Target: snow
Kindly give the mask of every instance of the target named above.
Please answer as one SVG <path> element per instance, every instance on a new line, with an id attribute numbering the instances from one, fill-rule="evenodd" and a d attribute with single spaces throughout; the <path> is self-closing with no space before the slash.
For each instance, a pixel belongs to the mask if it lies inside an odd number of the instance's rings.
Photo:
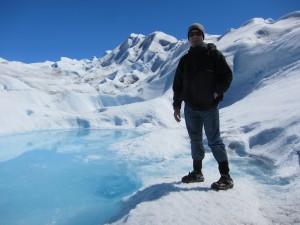
<path id="1" fill-rule="evenodd" d="M 189 47 L 187 40 L 179 40 L 161 32 L 155 32 L 147 36 L 139 34 L 132 34 L 121 44 L 100 58 L 79 60 L 64 58 L 57 62 L 49 62 L 28 64 L 0 59 L 0 135 L 4 136 L 33 131 L 65 129 L 133 129 L 147 133 L 136 138 L 118 142 L 110 146 L 110 150 L 122 157 L 145 163 L 139 171 L 143 184 L 138 191 L 124 198 L 122 212 L 110 222 L 114 224 L 300 224 L 300 125 L 299 121 L 300 109 L 300 65 L 300 10 L 282 17 L 278 20 L 255 18 L 246 22 L 238 29 L 231 29 L 222 36 L 206 34 L 206 41 L 215 43 L 224 54 L 234 73 L 234 80 L 230 89 L 226 95 L 220 111 L 222 135 L 227 147 L 231 164 L 231 172 L 235 185 L 233 189 L 225 192 L 210 191 L 210 184 L 219 178 L 216 163 L 208 148 L 204 164 L 205 182 L 200 184 L 181 184 L 179 179 L 191 169 L 189 142 L 183 119 L 178 125 L 173 118 L 172 103 L 172 81 L 178 61 Z M 27 148 L 25 147 L 16 152 L 10 152 L 0 149 L 0 162 L 9 160 L 25 153 Z M 86 160 L 99 160 L 99 155 L 88 155 Z"/>

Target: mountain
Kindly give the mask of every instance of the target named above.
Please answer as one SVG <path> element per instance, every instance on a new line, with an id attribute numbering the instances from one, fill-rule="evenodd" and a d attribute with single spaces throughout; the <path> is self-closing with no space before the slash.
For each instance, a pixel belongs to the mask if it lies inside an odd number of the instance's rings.
<path id="1" fill-rule="evenodd" d="M 180 58 L 188 51 L 189 43 L 185 40 L 179 40 L 162 32 L 155 32 L 147 36 L 140 34 L 131 34 L 118 46 L 99 58 L 77 60 L 64 58 L 57 62 L 50 62 L 27 64 L 20 62 L 10 61 L 0 58 L 0 135 L 39 130 L 79 128 L 111 128 L 134 129 L 151 132 L 141 138 L 115 146 L 120 154 L 139 159 L 145 154 L 157 160 L 168 158 L 179 160 L 180 151 L 187 146 L 188 139 L 184 129 L 184 121 L 179 125 L 173 120 L 172 99 L 172 83 L 176 67 Z M 249 20 L 237 29 L 230 29 L 223 35 L 206 35 L 206 42 L 215 43 L 218 49 L 223 52 L 234 74 L 234 80 L 221 105 L 221 123 L 222 135 L 235 163 L 234 171 L 251 171 L 253 164 L 245 164 L 244 157 L 256 158 L 269 168 L 275 169 L 268 176 L 277 186 L 270 191 L 267 186 L 262 193 L 255 192 L 257 181 L 243 179 L 241 174 L 236 183 L 251 192 L 251 198 L 255 196 L 255 201 L 250 200 L 247 194 L 237 189 L 238 194 L 244 199 L 243 206 L 235 194 L 225 207 L 238 205 L 241 209 L 250 202 L 251 206 L 245 214 L 250 213 L 249 217 L 236 215 L 239 224 L 244 223 L 251 217 L 255 223 L 265 224 L 276 223 L 299 223 L 299 208 L 300 122 L 300 76 L 300 10 L 284 16 L 277 20 L 256 18 Z M 173 201 L 163 194 L 159 206 L 150 201 L 136 207 L 123 221 L 139 223 L 137 218 L 143 219 L 149 205 L 156 208 Z M 141 199 L 152 199 L 155 191 L 182 190 L 172 185 L 165 185 L 166 189 L 156 189 L 148 183 L 141 192 L 137 193 L 139 199 L 130 198 L 132 205 L 137 206 Z M 212 195 L 205 193 L 200 195 L 211 210 L 214 206 L 210 204 Z M 203 217 L 218 217 L 222 222 L 224 218 L 210 212 Z M 194 194 L 185 196 L 195 205 Z M 176 199 L 185 199 L 178 191 Z M 153 212 L 160 219 L 159 209 Z M 228 217 L 228 224 L 236 221 Z M 181 213 L 179 205 L 174 211 Z M 263 217 L 256 217 L 257 213 Z"/>
<path id="2" fill-rule="evenodd" d="M 4 59 L 0 61 L 0 88 L 3 97 L 8 96 L 1 103 L 8 106 L 1 109 L 1 115 L 5 115 L 1 122 L 2 127 L 6 127 L 3 133 L 19 130 L 48 129 L 81 126 L 76 121 L 86 120 L 85 127 L 106 127 L 115 126 L 115 119 L 111 120 L 105 111 L 112 106 L 119 106 L 140 102 L 145 105 L 147 100 L 154 100 L 160 97 L 167 100 L 167 105 L 158 107 L 151 107 L 161 111 L 167 108 L 170 112 L 171 96 L 171 87 L 175 70 L 179 59 L 189 48 L 188 40 L 179 40 L 161 32 L 154 32 L 148 36 L 137 34 L 132 34 L 122 43 L 113 50 L 108 52 L 101 58 L 79 60 L 64 58 L 57 62 L 50 62 L 27 64 L 19 62 L 10 62 Z M 242 99 L 259 87 L 262 81 L 288 69 L 299 60 L 299 46 L 297 36 L 299 29 L 299 12 L 295 12 L 281 18 L 277 21 L 256 18 L 246 22 L 239 29 L 231 29 L 223 35 L 206 35 L 206 42 L 213 42 L 222 51 L 233 70 L 234 80 L 222 106 L 227 106 Z M 136 117 L 124 118 L 126 114 L 117 120 L 130 129 L 144 123 L 132 120 L 143 120 L 147 123 L 163 124 L 165 126 L 171 126 L 171 121 L 162 121 L 155 116 L 151 117 L 153 109 L 140 115 L 144 120 Z M 14 118 L 20 118 L 21 123 L 17 122 Z M 47 121 L 47 125 L 42 123 L 36 121 Z M 16 101 L 22 103 L 16 105 Z M 25 125 L 23 121 L 29 121 Z"/>

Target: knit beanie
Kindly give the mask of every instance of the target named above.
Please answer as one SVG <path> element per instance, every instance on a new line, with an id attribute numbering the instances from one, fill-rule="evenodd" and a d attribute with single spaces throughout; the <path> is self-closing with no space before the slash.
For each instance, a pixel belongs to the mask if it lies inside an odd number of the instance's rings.
<path id="1" fill-rule="evenodd" d="M 203 37 L 203 41 L 205 37 L 204 33 L 205 33 L 204 27 L 200 24 L 198 23 L 193 23 L 195 24 L 190 25 L 188 29 L 188 36 L 190 32 L 190 31 L 194 30 L 198 30 L 201 31 Z"/>

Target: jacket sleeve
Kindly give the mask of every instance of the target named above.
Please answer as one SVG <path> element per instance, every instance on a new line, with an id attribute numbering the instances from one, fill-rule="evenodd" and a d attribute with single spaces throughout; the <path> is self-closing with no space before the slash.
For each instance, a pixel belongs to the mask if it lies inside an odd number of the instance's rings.
<path id="1" fill-rule="evenodd" d="M 173 85 L 173 105 L 174 110 L 175 108 L 179 109 L 181 108 L 181 104 L 183 100 L 182 101 L 183 83 L 183 71 L 184 73 L 183 64 L 183 58 L 181 58 L 177 67 L 174 78 Z"/>
<path id="2" fill-rule="evenodd" d="M 217 83 L 215 92 L 219 94 L 220 95 L 222 95 L 227 91 L 231 84 L 233 78 L 232 71 L 227 62 L 225 58 L 222 53 L 218 51 L 215 67 L 215 71 L 217 75 Z"/>

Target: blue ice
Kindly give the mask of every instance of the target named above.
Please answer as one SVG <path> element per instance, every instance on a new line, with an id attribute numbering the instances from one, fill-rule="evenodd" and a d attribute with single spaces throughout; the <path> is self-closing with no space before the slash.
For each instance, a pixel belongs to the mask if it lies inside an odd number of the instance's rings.
<path id="1" fill-rule="evenodd" d="M 30 225 L 57 224 L 71 225 L 82 224 L 88 225 L 93 224 L 103 224 L 119 213 L 121 199 L 137 190 L 142 185 L 137 173 L 137 164 L 119 157 L 115 153 L 108 149 L 109 145 L 118 141 L 134 138 L 142 134 L 131 131 L 101 130 L 77 130 L 75 131 L 51 131 L 37 132 L 8 136 L 0 138 L 0 224 L 11 225 Z"/>

